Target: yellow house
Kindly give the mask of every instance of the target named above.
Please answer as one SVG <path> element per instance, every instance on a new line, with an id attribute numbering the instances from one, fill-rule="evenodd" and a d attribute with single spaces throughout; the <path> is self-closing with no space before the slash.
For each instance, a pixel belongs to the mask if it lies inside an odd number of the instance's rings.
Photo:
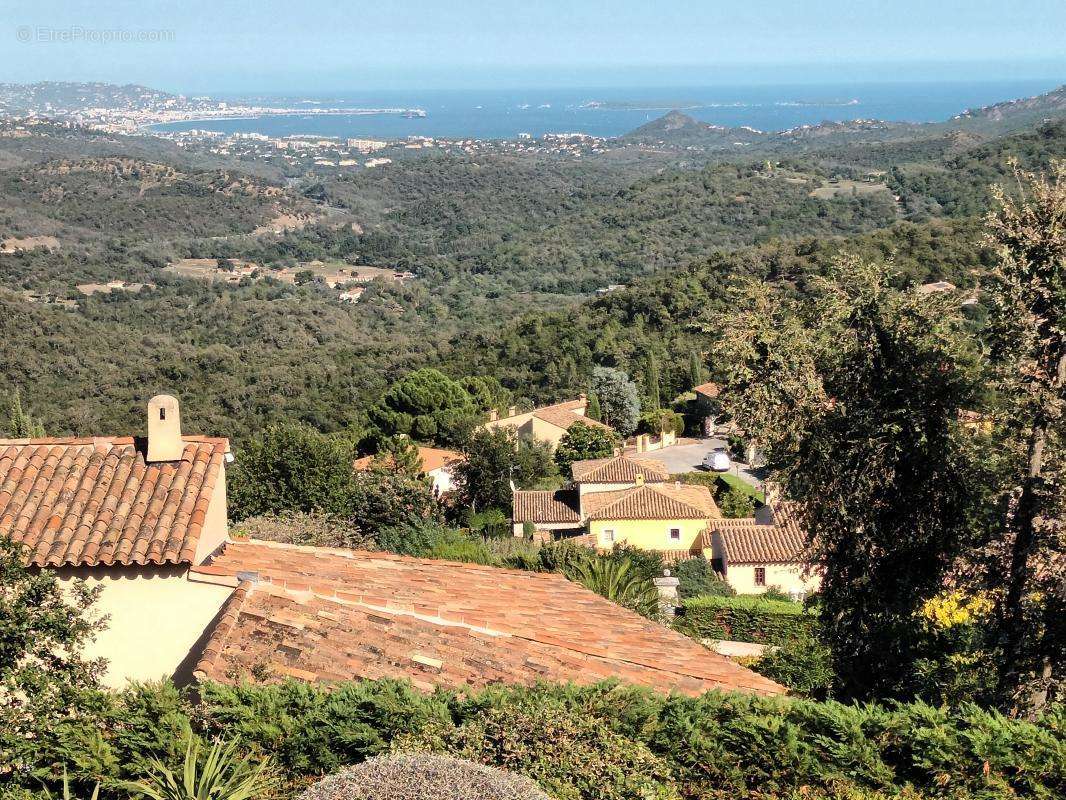
<path id="1" fill-rule="evenodd" d="M 181 435 L 178 401 L 162 394 L 148 403 L 147 437 L 44 438 L 0 441 L 0 534 L 24 546 L 28 565 L 54 571 L 65 585 L 79 578 L 102 590 L 93 612 L 108 617 L 107 626 L 86 649 L 86 656 L 108 659 L 104 683 L 116 687 L 130 681 L 170 677 L 183 682 L 191 679 L 197 645 L 233 590 L 190 576 L 190 568 L 207 560 L 228 538 L 225 467 L 230 450 L 227 439 Z"/>
<path id="2" fill-rule="evenodd" d="M 575 462 L 572 466 L 572 486 L 560 491 L 515 491 L 513 517 L 515 535 L 522 535 L 527 525 L 554 537 L 581 536 L 580 541 L 600 549 L 609 549 L 618 544 L 681 555 L 701 552 L 705 533 L 711 521 L 721 516 L 709 488 L 670 481 L 666 466 L 654 460 L 636 459 L 623 456 Z"/>
<path id="3" fill-rule="evenodd" d="M 571 426 L 579 422 L 592 426 L 610 430 L 609 426 L 587 417 L 588 400 L 584 394 L 577 399 L 542 407 L 520 413 L 512 406 L 505 417 L 499 417 L 495 411 L 490 411 L 490 419 L 482 426 L 488 430 L 507 427 L 514 428 L 519 437 L 546 442 L 554 449 Z"/>

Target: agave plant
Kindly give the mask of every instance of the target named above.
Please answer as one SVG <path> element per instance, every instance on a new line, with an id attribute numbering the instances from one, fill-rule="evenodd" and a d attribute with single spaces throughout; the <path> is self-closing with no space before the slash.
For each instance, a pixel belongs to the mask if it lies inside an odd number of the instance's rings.
<path id="1" fill-rule="evenodd" d="M 580 561 L 573 566 L 569 577 L 609 600 L 650 618 L 656 618 L 660 615 L 658 590 L 650 580 L 639 575 L 628 558 L 619 559 L 600 557 L 595 557 L 586 561 Z"/>
<path id="2" fill-rule="evenodd" d="M 200 738 L 193 737 L 186 750 L 182 773 L 178 775 L 159 759 L 152 759 L 149 764 L 148 774 L 139 781 L 125 783 L 123 787 L 131 792 L 155 800 L 254 800 L 269 793 L 274 785 L 274 780 L 268 771 L 271 765 L 268 759 L 254 764 L 236 753 L 238 741 L 234 740 L 227 744 L 215 743 L 204 755 Z"/>

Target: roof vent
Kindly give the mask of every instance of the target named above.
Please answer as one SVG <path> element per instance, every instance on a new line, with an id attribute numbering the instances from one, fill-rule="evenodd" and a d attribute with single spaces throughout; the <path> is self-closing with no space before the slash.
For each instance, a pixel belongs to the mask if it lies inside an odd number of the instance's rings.
<path id="1" fill-rule="evenodd" d="M 635 486 L 643 486 L 645 482 L 644 474 L 638 472 L 635 477 Z"/>
<path id="2" fill-rule="evenodd" d="M 181 435 L 180 412 L 178 400 L 171 395 L 158 395 L 149 400 L 147 426 L 148 438 L 146 462 L 165 462 L 181 460 L 184 450 L 184 443 Z"/>

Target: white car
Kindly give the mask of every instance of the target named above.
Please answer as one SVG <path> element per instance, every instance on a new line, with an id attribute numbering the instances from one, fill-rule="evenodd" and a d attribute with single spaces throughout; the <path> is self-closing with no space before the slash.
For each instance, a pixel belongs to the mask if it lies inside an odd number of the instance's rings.
<path id="1" fill-rule="evenodd" d="M 703 466 L 707 469 L 718 472 L 725 472 L 729 470 L 732 462 L 724 448 L 717 448 L 706 454 L 703 460 Z"/>

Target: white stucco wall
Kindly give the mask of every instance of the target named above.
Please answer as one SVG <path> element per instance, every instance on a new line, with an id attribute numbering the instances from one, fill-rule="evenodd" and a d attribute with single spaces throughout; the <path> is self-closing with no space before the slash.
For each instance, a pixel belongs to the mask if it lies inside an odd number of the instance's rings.
<path id="1" fill-rule="evenodd" d="M 728 564 L 725 577 L 727 581 L 738 594 L 762 594 L 772 585 L 785 592 L 808 594 L 815 592 L 820 588 L 821 580 L 816 574 L 803 578 L 803 567 L 799 565 L 780 564 L 742 565 Z M 755 570 L 757 566 L 766 569 L 766 580 L 764 586 L 755 586 Z"/>
<path id="2" fill-rule="evenodd" d="M 86 655 L 93 658 L 102 657 L 108 660 L 108 668 L 103 680 L 108 687 L 119 688 L 131 680 L 153 680 L 174 676 L 214 620 L 223 604 L 233 591 L 232 587 L 189 581 L 185 566 L 162 567 L 67 568 L 57 571 L 61 582 L 68 584 L 78 578 L 85 579 L 89 586 L 103 589 L 93 609 L 93 613 L 110 616 L 106 627 L 86 649 Z"/>

